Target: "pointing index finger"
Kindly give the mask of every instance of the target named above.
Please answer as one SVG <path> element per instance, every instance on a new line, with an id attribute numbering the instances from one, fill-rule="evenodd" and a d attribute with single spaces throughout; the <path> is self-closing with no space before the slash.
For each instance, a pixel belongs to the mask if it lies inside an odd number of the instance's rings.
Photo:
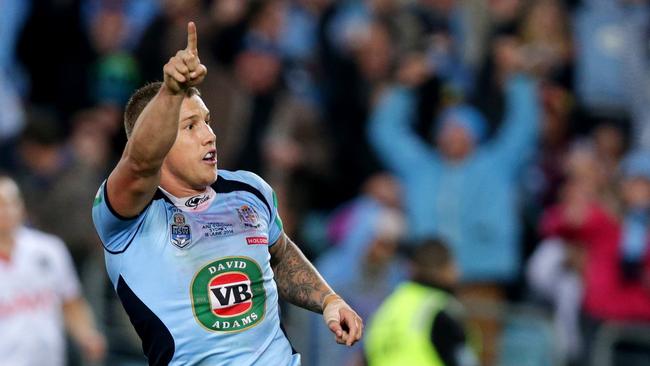
<path id="1" fill-rule="evenodd" d="M 196 26 L 194 22 L 189 22 L 187 28 L 187 32 L 188 36 L 187 41 L 187 45 L 186 50 L 187 50 L 191 52 L 196 56 L 198 56 L 197 37 L 197 35 Z"/>

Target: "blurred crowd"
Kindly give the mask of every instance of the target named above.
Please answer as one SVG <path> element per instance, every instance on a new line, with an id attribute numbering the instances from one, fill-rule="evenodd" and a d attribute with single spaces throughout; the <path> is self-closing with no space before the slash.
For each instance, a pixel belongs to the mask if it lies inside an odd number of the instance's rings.
<path id="1" fill-rule="evenodd" d="M 435 238 L 447 243 L 461 274 L 454 292 L 467 308 L 467 317 L 477 336 L 477 352 L 484 365 L 588 365 L 602 350 L 603 329 L 612 324 L 649 326 L 610 346 L 617 365 L 648 364 L 650 345 L 636 342 L 650 330 L 650 3 L 640 0 L 0 0 L 0 169 L 15 179 L 23 192 L 29 225 L 60 237 L 70 250 L 87 296 L 108 339 L 108 366 L 142 362 L 137 341 L 104 275 L 101 248 L 91 222 L 90 207 L 95 192 L 119 158 L 126 140 L 122 127 L 122 108 L 136 87 L 162 78 L 162 65 L 185 44 L 187 20 L 197 23 L 200 57 L 209 70 L 200 92 L 211 113 L 217 141 L 219 168 L 254 170 L 276 189 L 284 227 L 332 285 L 367 320 L 399 282 L 409 277 L 408 252 L 420 239 Z M 284 317 L 305 365 L 363 365 L 363 344 L 349 349 L 336 346 L 309 315 L 287 305 Z"/>

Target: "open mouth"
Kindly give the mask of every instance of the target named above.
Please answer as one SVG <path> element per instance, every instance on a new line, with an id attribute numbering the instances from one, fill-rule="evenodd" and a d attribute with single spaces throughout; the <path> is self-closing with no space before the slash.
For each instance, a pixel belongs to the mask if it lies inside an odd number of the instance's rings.
<path id="1" fill-rule="evenodd" d="M 212 150 L 214 151 L 209 151 L 209 152 L 205 154 L 202 160 L 205 162 L 212 163 L 216 163 L 216 151 Z"/>

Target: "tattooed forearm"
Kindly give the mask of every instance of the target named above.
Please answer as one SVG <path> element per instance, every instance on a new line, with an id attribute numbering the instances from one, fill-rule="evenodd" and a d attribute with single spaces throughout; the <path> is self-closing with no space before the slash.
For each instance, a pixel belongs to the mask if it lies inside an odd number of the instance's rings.
<path id="1" fill-rule="evenodd" d="M 275 245 L 270 248 L 271 256 L 271 263 L 274 273 L 279 295 L 285 300 L 295 305 L 315 312 L 322 313 L 322 305 L 326 295 L 334 293 L 317 271 L 300 250 L 284 233 Z"/>

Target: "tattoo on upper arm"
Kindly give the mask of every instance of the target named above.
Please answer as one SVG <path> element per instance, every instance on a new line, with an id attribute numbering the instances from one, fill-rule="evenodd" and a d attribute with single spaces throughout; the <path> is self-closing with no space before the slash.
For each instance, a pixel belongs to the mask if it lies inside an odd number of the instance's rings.
<path id="1" fill-rule="evenodd" d="M 323 300 L 328 294 L 334 293 L 317 271 L 300 250 L 285 234 L 271 249 L 272 258 L 271 263 L 280 296 L 285 300 L 293 304 L 321 314 Z"/>

